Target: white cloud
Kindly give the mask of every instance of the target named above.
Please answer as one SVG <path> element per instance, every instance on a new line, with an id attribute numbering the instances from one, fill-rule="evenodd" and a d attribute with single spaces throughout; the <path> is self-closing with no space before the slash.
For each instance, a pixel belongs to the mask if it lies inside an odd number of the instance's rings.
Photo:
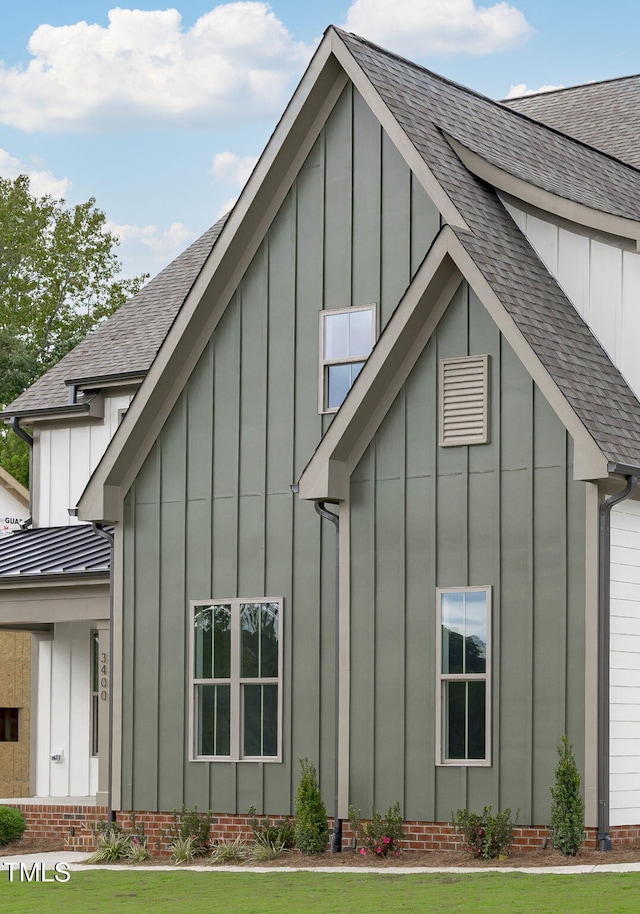
<path id="1" fill-rule="evenodd" d="M 57 178 L 48 170 L 33 168 L 24 163 L 0 147 L 0 177 L 12 180 L 24 173 L 29 177 L 31 193 L 37 197 L 49 195 L 55 198 L 65 197 L 72 184 L 69 178 Z"/>
<path id="2" fill-rule="evenodd" d="M 219 209 L 216 216 L 216 219 L 219 219 L 231 211 L 235 205 L 237 201 L 238 197 L 232 197 L 225 202 Z"/>
<path id="3" fill-rule="evenodd" d="M 532 35 L 533 31 L 522 12 L 506 2 L 499 2 L 489 7 L 477 6 L 473 0 L 355 0 L 348 11 L 344 28 L 405 55 L 422 58 L 426 55 L 464 53 L 483 55 L 517 46 Z"/>
<path id="4" fill-rule="evenodd" d="M 107 27 L 83 21 L 67 26 L 40 25 L 30 38 L 28 49 L 33 58 L 27 66 L 7 67 L 0 63 L 0 122 L 25 130 L 124 129 L 183 126 L 188 127 L 226 126 L 258 117 L 272 117 L 285 103 L 293 80 L 299 76 L 313 49 L 295 40 L 266 3 L 246 0 L 218 5 L 199 18 L 190 29 L 183 28 L 180 13 L 174 9 L 147 11 L 116 8 L 109 11 Z"/>
<path id="5" fill-rule="evenodd" d="M 164 230 L 153 224 L 145 225 L 123 224 L 107 221 L 104 227 L 119 238 L 120 244 L 117 253 L 123 264 L 124 275 L 132 275 L 144 272 L 154 275 L 187 247 L 197 236 L 182 223 L 176 222 Z"/>
<path id="6" fill-rule="evenodd" d="M 512 99 L 535 94 L 555 91 L 564 88 L 564 85 L 543 85 L 536 89 L 528 89 L 525 83 L 510 86 L 506 99 Z"/>
<path id="7" fill-rule="evenodd" d="M 253 156 L 241 156 L 229 151 L 215 154 L 212 160 L 212 171 L 217 181 L 227 182 L 240 186 L 244 186 L 248 179 L 257 161 L 257 157 Z"/>

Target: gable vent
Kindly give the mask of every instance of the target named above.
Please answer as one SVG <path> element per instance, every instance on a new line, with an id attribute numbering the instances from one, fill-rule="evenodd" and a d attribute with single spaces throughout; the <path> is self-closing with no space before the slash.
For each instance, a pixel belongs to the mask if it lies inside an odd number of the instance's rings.
<path id="1" fill-rule="evenodd" d="M 440 446 L 449 446 L 487 443 L 489 424 L 488 375 L 489 355 L 440 360 Z"/>

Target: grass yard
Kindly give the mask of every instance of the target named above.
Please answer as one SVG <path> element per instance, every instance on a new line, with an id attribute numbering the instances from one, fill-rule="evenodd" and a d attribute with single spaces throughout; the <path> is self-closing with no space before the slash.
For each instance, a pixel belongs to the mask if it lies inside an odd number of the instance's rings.
<path id="1" fill-rule="evenodd" d="M 7 914 L 33 914 L 34 910 L 51 914 L 116 914 L 133 911 L 137 914 L 287 914 L 370 914 L 424 914 L 428 912 L 490 914 L 574 914 L 636 914 L 640 909 L 640 873 L 554 876 L 521 874 L 441 874 L 425 875 L 286 873 L 260 874 L 232 874 L 213 871 L 209 872 L 129 872 L 97 871 L 73 873 L 67 883 L 10 883 L 0 871 L 0 911 Z"/>

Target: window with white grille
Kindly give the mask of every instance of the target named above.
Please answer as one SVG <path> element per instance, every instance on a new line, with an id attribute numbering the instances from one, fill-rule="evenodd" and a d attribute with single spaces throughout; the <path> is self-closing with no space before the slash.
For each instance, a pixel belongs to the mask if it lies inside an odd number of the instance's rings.
<path id="1" fill-rule="evenodd" d="M 483 444 L 489 441 L 489 403 L 488 392 L 489 370 L 489 355 L 447 359 L 440 360 L 440 446 Z"/>

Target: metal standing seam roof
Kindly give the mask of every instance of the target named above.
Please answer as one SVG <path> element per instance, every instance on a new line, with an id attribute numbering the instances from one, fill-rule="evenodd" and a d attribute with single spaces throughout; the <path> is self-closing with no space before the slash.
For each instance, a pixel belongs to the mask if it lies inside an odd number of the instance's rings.
<path id="1" fill-rule="evenodd" d="M 492 158 L 510 162 L 516 176 L 526 178 L 534 160 L 557 176 L 578 166 L 583 176 L 591 163 L 594 179 L 581 196 L 590 195 L 599 182 L 612 180 L 621 172 L 621 188 L 633 187 L 634 200 L 627 203 L 628 210 L 640 213 L 640 173 L 562 136 L 559 144 L 556 134 L 492 101 L 445 80 L 412 63 L 343 32 L 338 33 L 462 215 L 471 231 L 454 230 L 458 238 L 604 455 L 612 462 L 640 466 L 640 403 L 618 369 L 502 205 L 494 191 L 466 170 L 443 135 L 443 130 L 475 150 L 486 150 L 493 141 L 497 145 Z M 569 186 L 576 187 L 576 174 L 566 179 Z M 522 169 L 515 169 L 522 153 Z"/>
<path id="2" fill-rule="evenodd" d="M 32 528 L 10 534 L 0 539 L 0 583 L 5 577 L 37 578 L 43 575 L 59 574 L 64 575 L 101 572 L 108 573 L 110 564 L 110 549 L 108 541 L 97 533 L 91 524 L 75 524 L 63 527 Z"/>
<path id="3" fill-rule="evenodd" d="M 217 222 L 147 284 L 106 321 L 98 327 L 7 407 L 1 415 L 25 414 L 34 409 L 63 408 L 68 405 L 68 390 L 65 380 L 147 371 L 154 359 L 186 297 L 211 251 L 226 221 L 226 216 Z"/>
<path id="4" fill-rule="evenodd" d="M 640 75 L 630 76 L 504 100 L 503 105 L 522 113 L 640 169 Z"/>

